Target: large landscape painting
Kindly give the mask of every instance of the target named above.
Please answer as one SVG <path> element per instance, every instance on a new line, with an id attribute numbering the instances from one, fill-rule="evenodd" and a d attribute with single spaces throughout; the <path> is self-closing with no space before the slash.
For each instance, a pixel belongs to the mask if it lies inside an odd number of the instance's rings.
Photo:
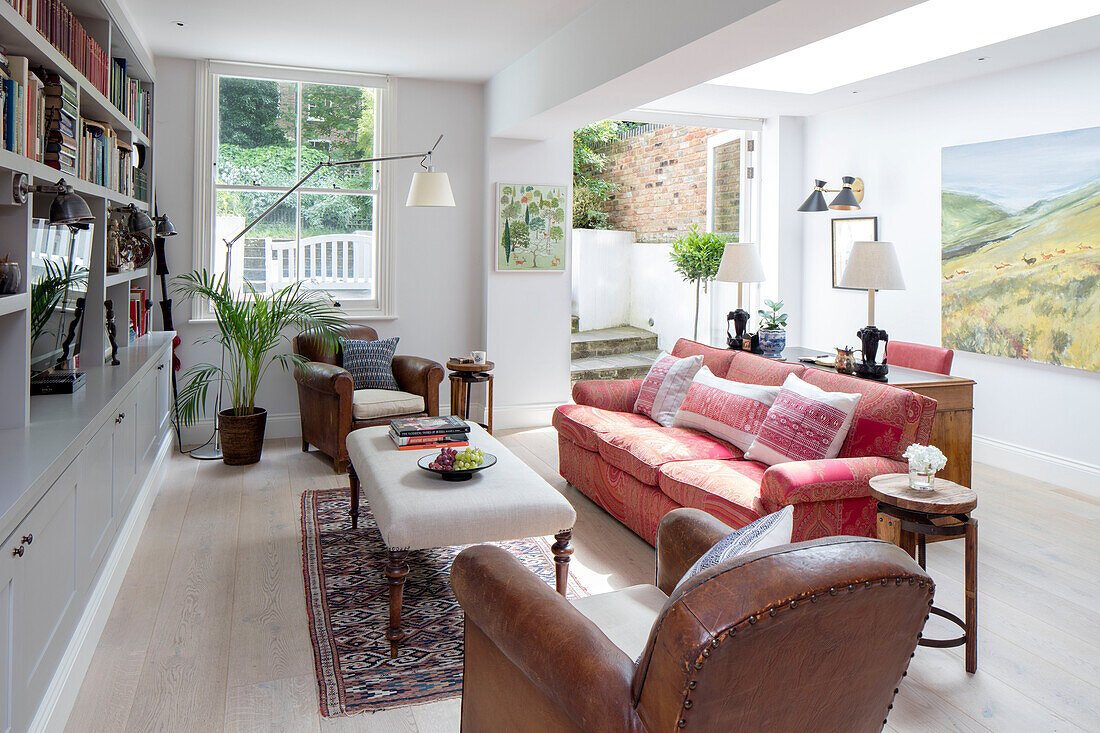
<path id="1" fill-rule="evenodd" d="M 1100 127 L 944 148 L 942 159 L 942 338 L 944 346 L 959 350 L 1100 371 Z"/>

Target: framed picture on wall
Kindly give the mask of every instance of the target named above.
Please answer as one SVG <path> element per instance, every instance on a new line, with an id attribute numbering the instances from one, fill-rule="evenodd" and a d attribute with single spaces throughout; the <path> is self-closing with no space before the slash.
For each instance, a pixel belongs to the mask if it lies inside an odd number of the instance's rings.
<path id="1" fill-rule="evenodd" d="M 496 271 L 533 272 L 565 271 L 565 231 L 566 209 L 570 204 L 566 186 L 497 183 L 496 188 L 496 234 L 494 243 Z"/>
<path id="2" fill-rule="evenodd" d="M 855 218 L 835 218 L 831 220 L 832 226 L 832 288 L 837 289 L 854 289 L 840 287 L 839 282 L 849 257 L 853 243 L 857 241 L 878 241 L 877 217 L 857 217 Z"/>

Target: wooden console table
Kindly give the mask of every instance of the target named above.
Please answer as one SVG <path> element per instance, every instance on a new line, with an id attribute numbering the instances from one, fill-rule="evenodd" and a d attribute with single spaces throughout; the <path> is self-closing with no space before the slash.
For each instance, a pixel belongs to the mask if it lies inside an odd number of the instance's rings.
<path id="1" fill-rule="evenodd" d="M 975 384 L 973 380 L 890 365 L 886 383 L 904 389 L 929 397 L 937 401 L 937 410 L 930 442 L 942 450 L 947 457 L 947 466 L 937 475 L 964 486 L 971 486 L 973 389 Z M 823 354 L 835 355 L 835 350 L 818 350 L 801 347 L 787 347 L 783 353 L 786 361 L 792 363 L 803 363 L 806 367 L 835 372 L 835 369 L 798 361 L 803 357 L 819 356 Z"/>

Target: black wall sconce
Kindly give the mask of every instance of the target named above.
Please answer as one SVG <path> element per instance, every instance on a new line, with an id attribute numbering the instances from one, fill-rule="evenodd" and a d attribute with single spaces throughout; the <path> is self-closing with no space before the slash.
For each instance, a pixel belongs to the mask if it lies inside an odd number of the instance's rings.
<path id="1" fill-rule="evenodd" d="M 801 212 L 817 212 L 831 210 L 859 210 L 865 191 L 864 183 L 860 177 L 844 176 L 842 180 L 842 187 L 838 189 L 826 189 L 826 181 L 817 179 L 811 194 L 797 210 Z M 837 193 L 832 202 L 826 205 L 824 193 Z"/>

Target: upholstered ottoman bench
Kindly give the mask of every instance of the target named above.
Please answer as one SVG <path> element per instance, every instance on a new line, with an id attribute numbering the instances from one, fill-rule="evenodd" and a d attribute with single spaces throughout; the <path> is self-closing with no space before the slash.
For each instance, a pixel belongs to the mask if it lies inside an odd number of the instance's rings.
<path id="1" fill-rule="evenodd" d="M 393 657 L 404 635 L 401 625 L 402 588 L 409 569 L 406 556 L 413 550 L 553 535 L 557 591 L 565 596 L 569 558 L 573 551 L 569 544 L 576 514 L 567 499 L 481 427 L 470 422 L 469 444 L 497 457 L 497 463 L 462 483 L 448 482 L 416 466 L 425 451 L 399 451 L 393 445 L 386 426 L 365 428 L 348 433 L 346 444 L 352 465 L 349 471 L 353 517 L 357 517 L 360 488 L 365 495 L 389 553 L 385 571 L 390 591 L 390 619 L 387 634 Z"/>

